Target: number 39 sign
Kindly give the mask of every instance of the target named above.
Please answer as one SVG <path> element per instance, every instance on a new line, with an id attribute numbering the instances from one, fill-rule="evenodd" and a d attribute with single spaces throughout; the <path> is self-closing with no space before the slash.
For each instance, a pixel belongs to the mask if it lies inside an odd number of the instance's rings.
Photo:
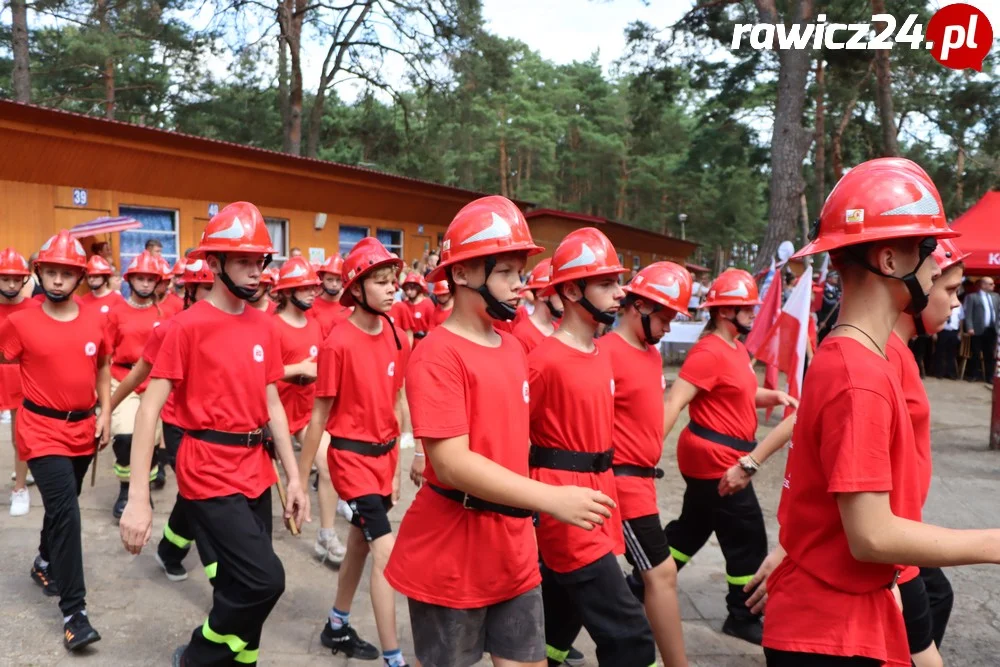
<path id="1" fill-rule="evenodd" d="M 80 188 L 73 189 L 73 204 L 76 206 L 86 206 L 88 203 L 88 190 Z"/>

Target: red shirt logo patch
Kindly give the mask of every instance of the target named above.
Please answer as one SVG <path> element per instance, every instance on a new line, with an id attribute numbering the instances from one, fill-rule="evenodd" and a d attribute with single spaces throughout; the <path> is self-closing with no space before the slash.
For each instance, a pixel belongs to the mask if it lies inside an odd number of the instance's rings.
<path id="1" fill-rule="evenodd" d="M 616 395 L 615 394 L 615 382 L 613 378 L 610 381 L 610 391 L 612 396 Z"/>
<path id="2" fill-rule="evenodd" d="M 264 351 L 261 345 L 258 344 L 253 347 L 253 360 L 261 364 L 264 360 Z"/>
<path id="3" fill-rule="evenodd" d="M 310 358 L 315 357 L 318 355 L 318 348 L 316 345 L 312 345 L 309 350 L 309 354 Z"/>
<path id="4" fill-rule="evenodd" d="M 102 307 L 101 305 L 100 312 L 103 313 L 108 313 L 110 309 L 108 305 L 103 305 Z"/>
<path id="5" fill-rule="evenodd" d="M 526 404 L 530 403 L 530 395 L 529 384 L 527 380 L 524 380 L 522 387 L 522 393 L 523 399 Z"/>
<path id="6" fill-rule="evenodd" d="M 158 321 L 157 321 L 152 324 L 153 328 L 160 326 L 160 322 Z"/>
<path id="7" fill-rule="evenodd" d="M 93 342 L 86 342 L 84 349 L 85 355 L 89 357 L 95 356 L 97 351 L 97 345 Z"/>
<path id="8" fill-rule="evenodd" d="M 394 376 L 395 366 L 395 362 L 390 362 L 387 370 L 387 374 L 388 376 L 392 377 Z"/>

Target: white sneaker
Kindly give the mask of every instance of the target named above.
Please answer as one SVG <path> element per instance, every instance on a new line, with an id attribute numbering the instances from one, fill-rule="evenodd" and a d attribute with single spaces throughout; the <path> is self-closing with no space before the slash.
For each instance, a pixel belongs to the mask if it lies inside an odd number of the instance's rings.
<path id="1" fill-rule="evenodd" d="M 329 561 L 336 565 L 341 565 L 346 556 L 346 546 L 342 543 L 337 535 L 334 533 L 324 542 L 318 534 L 314 546 L 314 552 L 321 561 Z"/>
<path id="2" fill-rule="evenodd" d="M 0 411 L 0 424 L 9 424 L 12 420 L 10 411 Z"/>
<path id="3" fill-rule="evenodd" d="M 353 516 L 353 511 L 348 503 L 343 500 L 338 500 L 337 513 L 343 517 L 349 522 L 350 522 Z"/>
<path id="4" fill-rule="evenodd" d="M 26 485 L 31 486 L 35 484 L 35 480 L 29 470 L 26 476 Z M 11 481 L 16 481 L 16 472 L 12 472 L 10 477 Z"/>
<path id="5" fill-rule="evenodd" d="M 10 516 L 23 516 L 28 514 L 30 509 L 30 494 L 27 488 L 11 492 Z"/>
<path id="6" fill-rule="evenodd" d="M 401 434 L 400 439 L 400 449 L 409 449 L 415 447 L 415 442 L 414 437 L 412 432 L 406 432 Z"/>

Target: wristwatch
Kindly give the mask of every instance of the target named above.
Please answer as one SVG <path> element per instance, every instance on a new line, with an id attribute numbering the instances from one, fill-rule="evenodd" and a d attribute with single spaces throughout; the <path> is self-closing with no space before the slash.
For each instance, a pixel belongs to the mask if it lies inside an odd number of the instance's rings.
<path id="1" fill-rule="evenodd" d="M 739 458 L 738 463 L 742 470 L 750 477 L 754 476 L 760 466 L 749 456 Z"/>

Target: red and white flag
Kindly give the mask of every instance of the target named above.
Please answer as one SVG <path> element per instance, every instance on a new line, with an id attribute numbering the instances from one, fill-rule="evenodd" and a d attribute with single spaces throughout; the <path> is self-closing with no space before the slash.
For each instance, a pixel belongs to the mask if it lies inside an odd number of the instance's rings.
<path id="1" fill-rule="evenodd" d="M 763 344 L 767 343 L 769 350 L 763 354 L 768 358 L 776 358 L 778 353 L 778 341 L 777 337 L 767 342 L 768 334 L 777 321 L 781 311 L 782 285 L 781 276 L 776 270 L 774 259 L 772 258 L 770 271 L 765 279 L 762 291 L 762 305 L 758 307 L 754 326 L 746 338 L 745 345 L 752 356 L 759 360 L 763 360 L 760 350 Z M 772 363 L 766 365 L 764 384 L 765 389 L 778 389 L 779 368 Z M 773 408 L 767 408 L 765 418 L 769 420 Z"/>
<path id="2" fill-rule="evenodd" d="M 775 366 L 786 375 L 788 382 L 788 393 L 795 398 L 800 398 L 808 340 L 809 323 L 812 297 L 812 267 L 807 267 L 797 283 L 774 324 L 766 334 L 755 356 L 760 362 Z M 789 416 L 793 410 L 789 406 L 785 411 L 785 417 Z"/>

